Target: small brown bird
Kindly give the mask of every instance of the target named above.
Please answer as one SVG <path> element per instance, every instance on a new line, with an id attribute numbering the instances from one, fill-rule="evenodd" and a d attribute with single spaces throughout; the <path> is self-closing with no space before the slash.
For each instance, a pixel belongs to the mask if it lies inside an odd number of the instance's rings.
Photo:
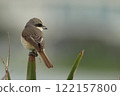
<path id="1" fill-rule="evenodd" d="M 37 56 L 37 52 L 39 53 L 47 67 L 50 68 L 54 67 L 53 66 L 49 59 L 48 58 L 45 52 L 45 45 L 44 43 L 43 32 L 41 31 L 46 30 L 47 30 L 46 26 L 44 26 L 41 20 L 37 18 L 33 18 L 29 20 L 26 25 L 22 33 L 21 41 L 24 47 L 27 49 L 31 50 L 31 52 L 32 54 Z"/>

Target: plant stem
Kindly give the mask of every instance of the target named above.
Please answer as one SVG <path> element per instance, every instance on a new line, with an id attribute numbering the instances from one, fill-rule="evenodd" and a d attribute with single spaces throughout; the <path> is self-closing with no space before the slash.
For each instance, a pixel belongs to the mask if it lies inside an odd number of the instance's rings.
<path id="1" fill-rule="evenodd" d="M 36 65 L 35 56 L 31 54 L 29 54 L 28 64 L 27 71 L 27 80 L 36 80 Z"/>
<path id="2" fill-rule="evenodd" d="M 8 70 L 6 70 L 5 79 L 6 80 L 11 80 L 10 75 Z"/>

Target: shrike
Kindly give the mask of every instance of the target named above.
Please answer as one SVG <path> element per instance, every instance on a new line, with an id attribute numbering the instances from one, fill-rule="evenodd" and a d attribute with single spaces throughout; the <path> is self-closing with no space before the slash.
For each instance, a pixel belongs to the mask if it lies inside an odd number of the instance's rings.
<path id="1" fill-rule="evenodd" d="M 50 68 L 54 67 L 53 66 L 49 59 L 48 58 L 45 52 L 45 47 L 43 33 L 42 31 L 44 30 L 48 30 L 47 29 L 43 24 L 41 20 L 37 18 L 33 18 L 29 20 L 26 25 L 22 33 L 21 41 L 24 47 L 27 49 L 31 50 L 31 54 L 35 55 L 36 56 L 37 56 L 37 52 L 39 53 L 47 67 Z"/>

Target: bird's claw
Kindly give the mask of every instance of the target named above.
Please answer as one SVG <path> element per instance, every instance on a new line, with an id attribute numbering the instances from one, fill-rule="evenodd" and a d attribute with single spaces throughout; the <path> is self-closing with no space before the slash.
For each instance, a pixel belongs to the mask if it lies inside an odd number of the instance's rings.
<path id="1" fill-rule="evenodd" d="M 31 52 L 29 52 L 29 55 L 32 55 L 36 57 L 38 56 L 37 52 L 34 50 Z"/>

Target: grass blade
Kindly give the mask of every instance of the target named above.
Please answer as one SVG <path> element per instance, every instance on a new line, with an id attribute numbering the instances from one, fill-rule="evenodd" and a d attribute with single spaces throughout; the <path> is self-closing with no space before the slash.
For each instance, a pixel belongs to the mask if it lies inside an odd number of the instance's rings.
<path id="1" fill-rule="evenodd" d="M 8 80 L 11 80 L 10 74 L 8 70 Z"/>
<path id="2" fill-rule="evenodd" d="M 1 60 L 4 65 L 5 63 L 2 57 L 1 56 Z"/>
<path id="3" fill-rule="evenodd" d="M 8 36 L 9 44 L 8 55 L 7 59 L 7 63 L 6 65 L 3 59 L 2 57 L 1 60 L 3 63 L 4 64 L 5 64 L 5 76 L 1 79 L 4 80 L 11 80 L 9 71 L 8 70 L 10 58 L 10 35 L 8 31 Z"/>
<path id="4" fill-rule="evenodd" d="M 77 70 L 78 65 L 79 65 L 81 60 L 84 53 L 84 50 L 81 50 L 83 51 L 79 54 L 78 55 L 76 59 L 74 64 L 73 65 L 71 70 L 68 76 L 67 80 L 73 80 L 74 75 L 76 70 Z"/>
<path id="5" fill-rule="evenodd" d="M 7 70 L 6 69 L 5 80 L 11 80 L 9 71 Z"/>
<path id="6" fill-rule="evenodd" d="M 36 80 L 36 67 L 35 56 L 34 56 L 31 54 L 29 54 L 29 57 L 27 71 L 27 80 Z"/>
<path id="7" fill-rule="evenodd" d="M 7 63 L 5 67 L 6 72 L 5 76 L 5 80 L 11 80 L 9 71 L 8 70 L 10 59 L 10 44 L 11 46 L 10 41 L 10 33 L 8 31 L 8 37 L 9 43 L 8 54 Z"/>

